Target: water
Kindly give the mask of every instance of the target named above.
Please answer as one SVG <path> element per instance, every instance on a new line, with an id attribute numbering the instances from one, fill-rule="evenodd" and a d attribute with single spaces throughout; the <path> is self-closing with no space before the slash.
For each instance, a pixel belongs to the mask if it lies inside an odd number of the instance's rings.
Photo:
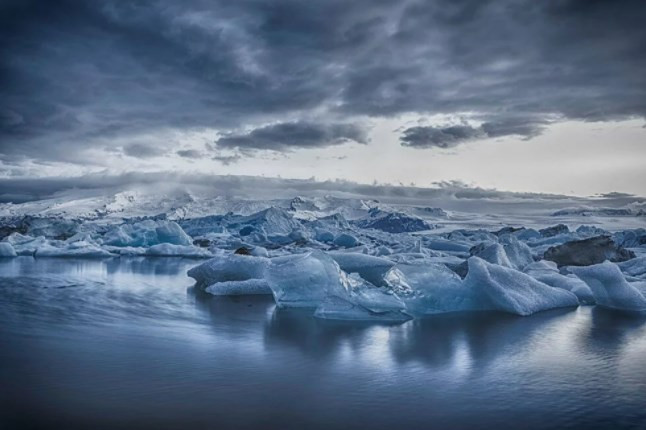
<path id="1" fill-rule="evenodd" d="M 315 320 L 307 312 L 276 309 L 271 298 L 213 298 L 194 293 L 185 273 L 196 261 L 167 258 L 94 261 L 20 258 L 0 261 L 0 428 L 281 428 L 451 429 L 466 428 L 646 428 L 646 318 L 623 315 L 592 307 L 545 312 L 527 318 L 494 313 L 446 315 L 394 325 L 344 323 Z"/>

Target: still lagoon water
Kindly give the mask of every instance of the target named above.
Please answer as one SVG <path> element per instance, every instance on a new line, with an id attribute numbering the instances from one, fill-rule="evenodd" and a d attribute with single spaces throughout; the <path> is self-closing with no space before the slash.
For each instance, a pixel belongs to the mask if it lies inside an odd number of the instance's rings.
<path id="1" fill-rule="evenodd" d="M 0 429 L 41 428 L 166 428 L 393 429 L 566 428 L 599 429 L 646 428 L 646 316 L 631 316 L 593 307 L 543 312 L 527 318 L 497 313 L 448 314 L 394 325 L 331 322 L 314 319 L 311 312 L 277 309 L 270 297 L 217 298 L 196 293 L 185 271 L 200 262 L 173 258 L 144 258 L 100 260 L 40 259 L 22 257 L 0 261 Z"/>

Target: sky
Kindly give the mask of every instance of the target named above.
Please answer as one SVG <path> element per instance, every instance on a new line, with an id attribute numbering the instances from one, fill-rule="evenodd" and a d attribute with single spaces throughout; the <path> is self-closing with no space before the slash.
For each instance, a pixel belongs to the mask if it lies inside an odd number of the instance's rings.
<path id="1" fill-rule="evenodd" d="M 619 192 L 646 197 L 646 2 L 640 0 L 556 0 L 543 3 L 531 0 L 410 0 L 176 1 L 6 0 L 0 3 L 0 174 L 4 188 L 24 184 L 69 183 L 60 178 L 134 178 L 136 174 L 234 175 L 438 188 L 447 183 L 466 188 L 586 196 Z M 5 201 L 23 193 L 4 191 Z"/>

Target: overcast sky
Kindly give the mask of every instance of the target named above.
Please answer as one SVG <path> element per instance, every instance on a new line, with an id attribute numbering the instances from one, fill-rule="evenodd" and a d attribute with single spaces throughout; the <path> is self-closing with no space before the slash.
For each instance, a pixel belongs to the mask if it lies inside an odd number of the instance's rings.
<path id="1" fill-rule="evenodd" d="M 291 178 L 344 179 L 360 183 L 401 184 L 427 187 L 440 182 L 458 181 L 469 186 L 515 191 L 583 195 L 618 191 L 646 196 L 646 3 L 642 0 L 479 0 L 461 1 L 327 0 L 57 1 L 4 0 L 0 6 L 0 178 L 31 179 L 54 176 L 121 175 L 133 172 L 173 172 L 177 174 L 227 174 Z"/>

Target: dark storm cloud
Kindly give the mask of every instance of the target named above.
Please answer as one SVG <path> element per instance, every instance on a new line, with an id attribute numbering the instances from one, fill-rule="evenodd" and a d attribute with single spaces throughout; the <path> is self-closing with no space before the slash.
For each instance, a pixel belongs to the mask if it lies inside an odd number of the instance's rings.
<path id="1" fill-rule="evenodd" d="M 339 0 L 281 1 L 141 1 L 137 2 L 76 0 L 44 1 L 15 0 L 0 4 L 0 160 L 13 161 L 28 159 L 85 163 L 83 150 L 112 145 L 120 147 L 135 134 L 160 130 L 212 127 L 222 130 L 244 129 L 273 121 L 318 115 L 322 124 L 342 116 L 350 122 L 354 115 L 390 116 L 403 113 L 436 114 L 474 113 L 485 120 L 481 131 L 488 136 L 520 135 L 528 138 L 540 132 L 540 118 L 580 119 L 594 121 L 646 116 L 646 28 L 643 24 L 646 2 L 639 0 L 561 0 L 538 2 L 532 0 L 398 1 Z M 532 118 L 530 123 L 509 125 L 517 117 Z"/>
<path id="2" fill-rule="evenodd" d="M 420 126 L 410 127 L 404 130 L 400 139 L 401 146 L 419 148 L 429 148 L 433 147 L 444 148 L 451 148 L 463 143 L 478 139 L 511 136 L 519 136 L 526 139 L 536 136 L 541 133 L 546 121 L 523 118 L 508 118 L 490 122 L 485 122 L 476 127 L 468 125 L 456 125 L 440 127 L 430 126 Z"/>
<path id="3" fill-rule="evenodd" d="M 453 147 L 461 143 L 469 141 L 484 136 L 483 132 L 478 128 L 466 125 L 457 125 L 445 127 L 421 126 L 412 127 L 405 129 L 400 139 L 402 146 L 406 146 L 418 148 L 428 148 L 432 147 L 447 148 Z"/>
<path id="4" fill-rule="evenodd" d="M 284 151 L 297 148 L 317 148 L 340 144 L 348 142 L 367 143 L 367 137 L 365 131 L 361 127 L 351 124 L 321 124 L 305 122 L 291 122 L 274 124 L 255 129 L 245 134 L 224 136 L 217 141 L 217 146 L 223 148 L 236 148 L 245 150 L 263 150 Z"/>

